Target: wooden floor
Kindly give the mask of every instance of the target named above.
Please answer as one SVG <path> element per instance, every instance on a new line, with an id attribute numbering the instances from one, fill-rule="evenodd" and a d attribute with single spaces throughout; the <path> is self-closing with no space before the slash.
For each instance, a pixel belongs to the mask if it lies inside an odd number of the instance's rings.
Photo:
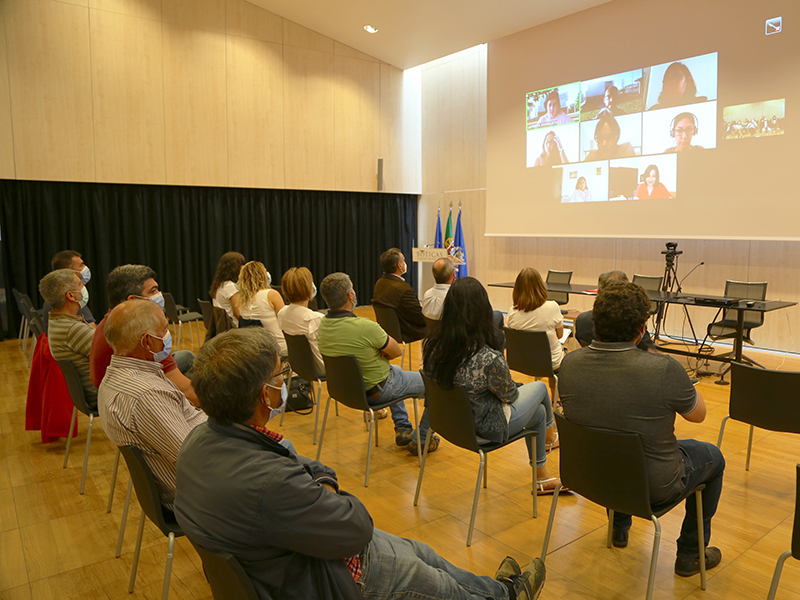
<path id="1" fill-rule="evenodd" d="M 38 432 L 23 431 L 28 371 L 15 339 L 0 344 L 0 600 L 160 598 L 167 545 L 165 539 L 148 520 L 135 594 L 127 594 L 139 509 L 132 508 L 121 559 L 113 558 L 128 475 L 121 464 L 113 510 L 105 513 L 115 449 L 97 424 L 93 433 L 85 495 L 78 495 L 87 421 L 82 415 L 67 470 L 62 468 L 65 441 L 42 445 Z M 321 460 L 337 470 L 342 488 L 356 494 L 370 510 L 377 528 L 426 542 L 455 565 L 491 576 L 502 558 L 510 554 L 523 563 L 540 554 L 551 498 L 541 496 L 539 518 L 532 519 L 529 469 L 523 443 L 491 454 L 487 489 L 481 491 L 473 545 L 465 546 L 477 467 L 477 457 L 444 442 L 429 461 L 419 507 L 412 505 L 418 470 L 417 460 L 393 444 L 390 421 L 381 421 L 381 446 L 373 451 L 369 488 L 363 488 L 366 436 L 361 414 L 341 407 L 339 417 L 330 416 Z M 654 598 L 663 599 L 765 599 L 777 556 L 789 549 L 795 497 L 795 464 L 800 461 L 800 437 L 756 430 L 750 473 L 744 470 L 748 427 L 729 421 L 722 449 L 727 461 L 724 487 L 711 541 L 723 551 L 722 565 L 709 572 L 707 591 L 700 591 L 699 576 L 687 579 L 674 576 L 675 542 L 683 515 L 680 507 L 662 519 L 663 533 Z M 652 538 L 652 524 L 635 518 L 627 549 L 605 548 L 605 510 L 577 496 L 561 497 L 547 560 L 547 583 L 542 598 L 585 599 L 623 599 L 644 597 Z M 212 600 L 197 556 L 186 539 L 178 540 L 173 567 L 170 598 Z M 708 404 L 708 416 L 704 424 L 677 423 L 678 435 L 715 443 L 721 419 L 727 412 L 728 387 L 716 386 L 710 377 L 699 384 Z M 316 456 L 311 440 L 315 417 L 287 414 L 282 430 L 302 455 Z M 800 563 L 788 559 L 777 598 L 800 600 Z M 763 354 L 767 366 L 777 367 L 783 357 Z M 552 472 L 558 472 L 558 451 L 547 462 Z M 798 359 L 789 359 L 783 369 L 800 369 Z M 419 344 L 413 344 L 413 367 L 418 368 Z"/>

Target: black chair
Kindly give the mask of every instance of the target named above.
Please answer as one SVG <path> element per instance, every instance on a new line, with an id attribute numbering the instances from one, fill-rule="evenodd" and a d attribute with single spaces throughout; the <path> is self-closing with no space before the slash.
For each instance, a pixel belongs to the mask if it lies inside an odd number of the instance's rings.
<path id="1" fill-rule="evenodd" d="M 225 310 L 214 306 L 212 306 L 212 311 L 213 311 L 216 334 L 222 333 L 235 327 L 231 318 Z"/>
<path id="2" fill-rule="evenodd" d="M 480 487 L 482 479 L 486 489 L 488 478 L 488 453 L 524 438 L 537 436 L 537 431 L 524 429 L 503 443 L 489 442 L 479 443 L 475 429 L 473 410 L 466 392 L 462 386 L 455 386 L 450 390 L 445 390 L 423 373 L 422 377 L 425 386 L 427 411 L 430 427 L 426 437 L 421 466 L 418 477 L 414 501 L 414 507 L 418 502 L 427 456 L 428 443 L 434 430 L 452 444 L 478 454 L 480 458 L 479 466 L 467 539 L 467 546 L 471 545 Z M 532 474 L 533 517 L 538 517 L 537 493 L 536 488 L 537 480 L 535 460 L 531 466 Z"/>
<path id="3" fill-rule="evenodd" d="M 426 316 L 424 318 L 427 326 L 428 336 L 430 336 L 440 326 L 441 322 L 440 320 L 432 319 Z"/>
<path id="4" fill-rule="evenodd" d="M 17 307 L 21 315 L 20 327 L 18 337 L 18 345 L 20 345 L 22 353 L 25 354 L 27 346 L 27 340 L 29 336 L 29 322 L 26 316 L 26 308 L 23 307 L 21 301 L 23 296 L 15 287 L 11 290 L 17 304 Z"/>
<path id="5" fill-rule="evenodd" d="M 216 553 L 193 544 L 194 547 L 201 559 L 206 578 L 211 588 L 214 600 L 260 600 L 249 578 L 239 562 L 234 556 L 228 553 Z"/>
<path id="6" fill-rule="evenodd" d="M 41 311 L 33 309 L 31 305 L 29 309 L 28 319 L 29 317 L 28 326 L 33 337 L 31 351 L 28 360 L 28 365 L 30 369 L 32 363 L 32 359 L 35 353 L 36 348 L 39 336 L 45 332 L 44 323 L 41 315 Z"/>
<path id="7" fill-rule="evenodd" d="M 692 495 L 696 496 L 698 522 L 701 588 L 706 589 L 705 549 L 702 507 L 702 485 L 693 490 L 687 490 L 685 495 L 675 502 L 665 505 L 652 506 L 650 500 L 650 490 L 646 459 L 640 434 L 597 429 L 576 425 L 557 413 L 555 417 L 560 437 L 560 474 L 562 484 L 578 494 L 608 509 L 607 547 L 612 547 L 613 514 L 617 511 L 650 520 L 654 523 L 654 541 L 646 596 L 647 600 L 652 598 L 661 534 L 661 527 L 658 517 L 662 516 Z M 559 484 L 554 495 L 544 543 L 542 556 L 545 557 L 554 520 L 561 484 Z"/>
<path id="8" fill-rule="evenodd" d="M 777 561 L 772 580 L 767 600 L 774 600 L 777 590 L 782 570 L 783 565 L 786 559 L 790 557 L 800 560 L 800 463 L 796 467 L 796 498 L 791 545 L 791 550 L 785 552 L 781 554 Z"/>
<path id="9" fill-rule="evenodd" d="M 194 344 L 193 331 L 191 325 L 192 322 L 198 322 L 204 318 L 202 314 L 195 312 L 190 312 L 183 306 L 184 312 L 180 312 L 172 294 L 167 292 L 163 292 L 165 304 L 164 310 L 170 324 L 178 325 L 178 333 L 176 341 L 176 350 L 179 349 L 182 336 L 182 327 L 184 323 L 188 323 L 189 327 L 191 344 Z M 198 324 L 198 338 L 199 336 L 199 322 Z"/>
<path id="10" fill-rule="evenodd" d="M 360 365 L 354 355 L 330 357 L 323 354 L 327 380 L 328 395 L 322 427 L 320 431 L 318 449 L 316 459 L 320 460 L 329 406 L 332 398 L 350 408 L 369 413 L 369 433 L 367 445 L 368 452 L 367 456 L 365 480 L 365 488 L 368 484 L 373 432 L 375 439 L 375 445 L 378 446 L 378 429 L 374 411 L 391 406 L 408 398 L 414 398 L 414 417 L 417 442 L 417 448 L 422 447 L 420 445 L 416 397 L 408 396 L 377 404 L 368 403 Z"/>
<path id="11" fill-rule="evenodd" d="M 555 407 L 558 396 L 558 379 L 553 369 L 550 344 L 547 332 L 541 331 L 518 330 L 506 327 L 502 328 L 506 337 L 506 358 L 510 369 L 537 378 L 547 377 L 549 382 L 551 401 Z"/>
<path id="12" fill-rule="evenodd" d="M 162 591 L 162 600 L 168 600 L 172 562 L 174 554 L 175 538 L 185 535 L 175 519 L 173 512 L 163 507 L 160 501 L 160 494 L 155 478 L 140 449 L 133 446 L 125 446 L 120 448 L 129 470 L 130 474 L 142 512 L 139 525 L 129 587 L 129 593 L 133 593 L 137 571 L 146 515 L 169 539 L 164 581 Z"/>
<path id="13" fill-rule="evenodd" d="M 565 284 L 570 284 L 573 271 L 568 271 L 548 270 L 548 273 L 546 277 L 546 283 Z M 562 292 L 555 292 L 548 291 L 548 299 L 554 301 L 561 306 L 566 305 L 569 301 L 569 294 Z"/>
<path id="14" fill-rule="evenodd" d="M 404 359 L 406 352 L 406 342 L 403 338 L 399 320 L 396 312 L 394 308 L 381 306 L 372 304 L 378 324 L 383 328 L 386 333 L 402 345 L 402 350 L 400 368 L 403 369 Z M 409 358 L 407 371 L 411 369 L 411 347 L 409 342 L 408 351 Z"/>
<path id="15" fill-rule="evenodd" d="M 200 307 L 206 331 L 204 342 L 213 338 L 216 333 L 216 325 L 214 315 L 213 306 L 211 302 L 202 300 L 198 298 L 197 301 Z"/>
<path id="16" fill-rule="evenodd" d="M 649 291 L 660 291 L 663 283 L 663 276 L 650 276 L 634 274 L 632 283 L 636 284 Z M 655 315 L 658 311 L 659 303 L 651 300 L 650 305 L 650 314 Z"/>
<path id="17" fill-rule="evenodd" d="M 254 327 L 263 327 L 263 322 L 259 319 L 246 319 L 240 316 L 238 322 L 239 328 Z"/>
<path id="18" fill-rule="evenodd" d="M 798 391 L 800 387 L 800 372 L 790 372 L 762 369 L 734 362 L 731 366 L 731 382 L 729 414 L 722 419 L 717 445 L 720 449 L 726 423 L 729 418 L 750 425 L 745 469 L 749 472 L 754 426 L 772 431 L 791 433 L 800 433 L 800 403 L 798 403 Z"/>
<path id="19" fill-rule="evenodd" d="M 326 380 L 326 374 L 319 369 L 309 342 L 305 335 L 292 335 L 284 332 L 284 338 L 286 342 L 289 359 L 293 370 L 302 378 L 312 383 L 312 391 L 313 401 L 316 406 L 315 422 L 312 443 L 316 445 L 319 421 L 319 399 L 321 395 L 321 383 Z M 318 385 L 314 389 L 313 381 Z"/>

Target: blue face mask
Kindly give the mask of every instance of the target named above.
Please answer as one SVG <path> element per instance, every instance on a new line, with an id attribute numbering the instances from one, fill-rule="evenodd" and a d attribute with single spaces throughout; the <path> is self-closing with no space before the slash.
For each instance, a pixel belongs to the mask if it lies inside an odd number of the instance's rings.
<path id="1" fill-rule="evenodd" d="M 268 283 L 270 286 L 272 283 L 272 279 L 271 275 L 269 271 L 267 271 Z"/>
<path id="2" fill-rule="evenodd" d="M 81 277 L 81 281 L 85 286 L 90 281 L 91 277 L 91 272 L 88 266 L 84 265 L 83 269 L 80 272 Z"/>
<path id="3" fill-rule="evenodd" d="M 279 406 L 275 408 L 268 406 L 270 410 L 270 415 L 268 421 L 281 414 L 284 410 L 287 402 L 288 396 L 288 391 L 287 387 L 284 382 L 281 387 L 274 386 L 269 384 L 264 384 L 273 389 L 280 389 L 281 397 L 281 402 Z"/>
<path id="4" fill-rule="evenodd" d="M 171 354 L 172 346 L 172 340 L 171 333 L 168 329 L 167 332 L 163 338 L 161 338 L 152 334 L 149 334 L 152 338 L 161 340 L 163 343 L 163 349 L 158 352 L 153 352 L 148 349 L 153 355 L 155 362 L 161 362 L 167 358 Z"/>
<path id="5" fill-rule="evenodd" d="M 315 284 L 313 282 L 312 284 L 313 288 L 312 299 L 316 297 L 317 293 L 317 289 Z"/>
<path id="6" fill-rule="evenodd" d="M 160 291 L 147 299 L 155 303 L 163 310 L 165 306 L 164 296 Z"/>
<path id="7" fill-rule="evenodd" d="M 353 306 L 352 310 L 356 310 L 355 309 L 357 305 L 357 295 L 354 289 L 353 292 Z"/>
<path id="8" fill-rule="evenodd" d="M 87 305 L 89 297 L 88 291 L 84 286 L 81 291 L 81 299 L 77 301 L 79 304 L 79 310 L 84 308 Z M 73 301 L 75 301 L 74 298 Z"/>

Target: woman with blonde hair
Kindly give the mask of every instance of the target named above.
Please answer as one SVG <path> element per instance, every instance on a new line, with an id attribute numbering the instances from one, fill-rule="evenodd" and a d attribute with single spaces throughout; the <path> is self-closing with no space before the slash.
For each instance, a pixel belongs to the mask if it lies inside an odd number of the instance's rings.
<path id="1" fill-rule="evenodd" d="M 278 324 L 277 314 L 285 305 L 282 296 L 270 287 L 269 275 L 263 263 L 256 261 L 252 261 L 245 264 L 241 269 L 238 282 L 239 292 L 239 307 L 241 319 L 260 320 L 264 328 L 271 332 L 275 337 L 279 345 L 282 355 L 286 356 L 287 350 L 285 340 L 281 329 Z"/>

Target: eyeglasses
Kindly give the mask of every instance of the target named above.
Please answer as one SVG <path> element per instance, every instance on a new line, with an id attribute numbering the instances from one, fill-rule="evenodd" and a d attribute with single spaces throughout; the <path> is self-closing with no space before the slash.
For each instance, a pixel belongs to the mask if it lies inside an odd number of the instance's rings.
<path id="1" fill-rule="evenodd" d="M 278 377 L 282 378 L 284 382 L 291 381 L 292 369 L 291 365 L 288 361 L 284 361 L 282 364 L 281 370 L 278 374 L 273 376 L 273 381 Z M 267 383 L 266 385 L 274 389 L 280 389 L 280 387 Z"/>
<path id="2" fill-rule="evenodd" d="M 679 127 L 674 129 L 674 136 L 681 136 L 685 134 L 688 135 L 693 135 L 697 133 L 697 128 L 693 126 L 688 127 L 684 128 Z"/>
<path id="3" fill-rule="evenodd" d="M 610 141 L 616 143 L 620 137 L 618 135 L 611 133 L 613 134 L 600 134 L 595 136 L 595 141 L 599 143 L 599 142 L 604 141 Z"/>

